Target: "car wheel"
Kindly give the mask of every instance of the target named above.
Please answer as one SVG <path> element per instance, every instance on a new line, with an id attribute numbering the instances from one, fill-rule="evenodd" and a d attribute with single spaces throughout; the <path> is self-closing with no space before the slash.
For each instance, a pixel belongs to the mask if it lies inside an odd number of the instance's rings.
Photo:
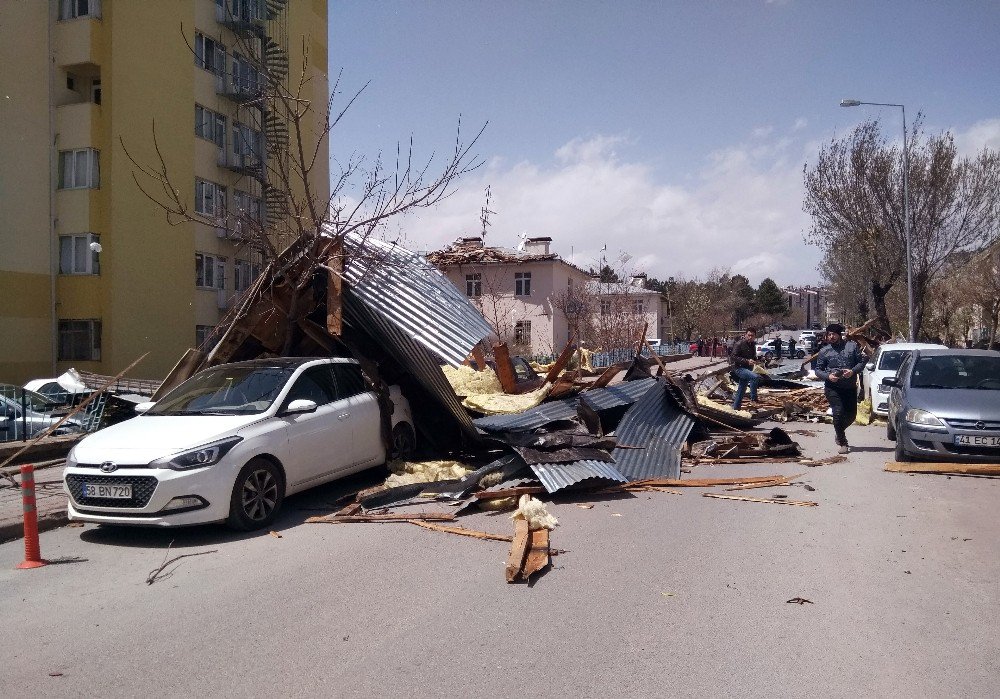
<path id="1" fill-rule="evenodd" d="M 771 352 L 767 352 L 766 354 L 765 352 L 764 358 L 765 362 L 770 362 L 773 360 L 774 356 Z"/>
<path id="2" fill-rule="evenodd" d="M 897 435 L 896 430 L 891 421 L 892 420 L 887 419 L 886 436 L 889 441 L 897 441 Z"/>
<path id="3" fill-rule="evenodd" d="M 903 444 L 903 440 L 897 438 L 895 445 L 895 460 L 898 462 L 907 462 L 912 461 L 912 457 L 906 453 Z"/>
<path id="4" fill-rule="evenodd" d="M 265 527 L 274 521 L 282 505 L 284 494 L 283 476 L 279 468 L 270 461 L 262 458 L 254 458 L 243 467 L 236 478 L 231 499 L 230 513 L 226 524 L 234 529 L 249 531 Z"/>
<path id="5" fill-rule="evenodd" d="M 392 434 L 391 457 L 394 459 L 406 459 L 411 457 L 416 449 L 416 439 L 413 428 L 408 423 L 402 422 L 393 427 Z"/>
<path id="6" fill-rule="evenodd" d="M 801 350 L 797 350 L 795 355 L 797 359 L 803 359 L 805 356 L 805 352 Z"/>

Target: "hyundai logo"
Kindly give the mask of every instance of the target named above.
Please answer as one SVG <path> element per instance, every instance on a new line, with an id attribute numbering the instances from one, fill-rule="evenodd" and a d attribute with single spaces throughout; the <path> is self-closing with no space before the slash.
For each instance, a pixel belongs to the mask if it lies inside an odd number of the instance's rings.
<path id="1" fill-rule="evenodd" d="M 110 473 L 116 471 L 118 468 L 118 464 L 112 461 L 107 461 L 100 464 L 100 470 L 105 473 Z"/>
<path id="2" fill-rule="evenodd" d="M 980 430 L 985 430 L 986 428 L 986 424 L 982 421 L 978 421 L 975 423 L 975 427 Z"/>

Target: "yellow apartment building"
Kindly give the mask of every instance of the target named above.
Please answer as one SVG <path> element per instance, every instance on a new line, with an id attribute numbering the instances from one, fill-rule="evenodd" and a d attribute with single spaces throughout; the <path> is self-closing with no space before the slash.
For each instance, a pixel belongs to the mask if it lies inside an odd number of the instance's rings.
<path id="1" fill-rule="evenodd" d="M 263 247 L 246 236 L 246 221 L 274 231 L 288 215 L 266 167 L 289 139 L 288 121 L 263 98 L 269 79 L 297 83 L 308 50 L 307 95 L 314 105 L 317 123 L 304 131 L 314 136 L 322 131 L 327 94 L 327 0 L 3 0 L 0 4 L 0 126 L 0 384 L 56 375 L 71 367 L 112 375 L 148 351 L 149 355 L 131 374 L 138 377 L 162 378 L 187 348 L 201 344 L 265 262 Z M 179 200 L 199 221 L 172 219 L 138 187 L 136 177 L 153 196 L 163 195 L 128 157 L 147 169 L 166 172 Z M 322 156 L 310 177 L 316 198 L 325 206 L 329 193 L 329 160 Z"/>

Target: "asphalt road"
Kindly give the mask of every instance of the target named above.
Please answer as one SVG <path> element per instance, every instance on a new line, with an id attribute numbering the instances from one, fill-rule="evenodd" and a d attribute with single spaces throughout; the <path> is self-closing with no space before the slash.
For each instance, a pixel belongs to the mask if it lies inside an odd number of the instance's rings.
<path id="1" fill-rule="evenodd" d="M 692 476 L 799 473 L 816 491 L 798 486 L 734 493 L 765 498 L 777 493 L 821 503 L 813 508 L 701 498 L 701 490 L 594 501 L 590 510 L 564 499 L 550 507 L 561 523 L 553 534 L 554 567 L 530 586 L 502 582 L 507 545 L 430 532 L 410 525 L 304 524 L 314 507 L 328 511 L 345 486 L 330 486 L 289 500 L 275 535 L 238 536 L 214 527 L 171 532 L 68 527 L 42 534 L 42 553 L 63 563 L 32 571 L 13 570 L 22 553 L 20 541 L 0 546 L 0 624 L 8 633 L 0 675 L 3 696 L 228 696 L 273 693 L 285 696 L 835 696 L 995 696 L 1000 673 L 998 646 L 1000 548 L 996 510 L 1000 481 L 982 478 L 888 474 L 880 469 L 891 454 L 880 428 L 852 428 L 849 433 L 858 448 L 845 463 L 812 468 L 787 464 L 697 467 Z M 796 424 L 788 427 L 817 429 L 817 437 L 796 435 L 811 456 L 832 454 L 830 427 Z M 217 551 L 181 560 L 171 576 L 147 586 L 146 575 L 160 565 L 172 540 L 171 554 Z M 510 534 L 508 516 L 475 515 L 462 520 L 464 526 Z M 788 604 L 796 596 L 812 604 Z"/>

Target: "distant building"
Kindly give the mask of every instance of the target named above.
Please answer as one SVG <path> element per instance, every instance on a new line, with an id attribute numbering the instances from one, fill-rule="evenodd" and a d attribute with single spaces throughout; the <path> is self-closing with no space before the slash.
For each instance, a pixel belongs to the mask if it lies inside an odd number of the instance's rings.
<path id="1" fill-rule="evenodd" d="M 790 309 L 789 321 L 800 328 L 807 329 L 823 327 L 829 320 L 831 304 L 828 293 L 825 288 L 808 285 L 804 286 L 788 286 L 781 289 Z"/>

